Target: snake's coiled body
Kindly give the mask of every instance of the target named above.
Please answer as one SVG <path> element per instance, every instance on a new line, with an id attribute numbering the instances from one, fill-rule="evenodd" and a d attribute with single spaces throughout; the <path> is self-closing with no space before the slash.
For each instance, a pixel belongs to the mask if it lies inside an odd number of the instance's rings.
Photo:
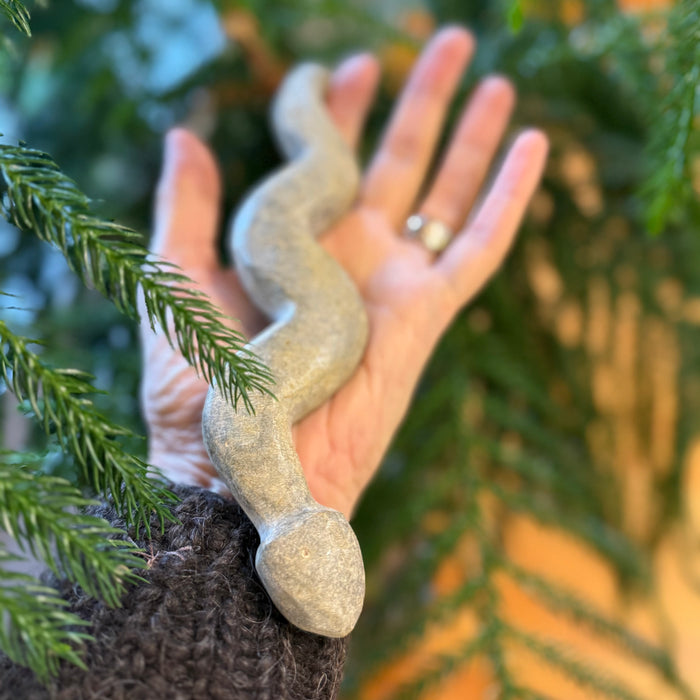
<path id="1" fill-rule="evenodd" d="M 257 570 L 274 603 L 293 625 L 327 636 L 344 636 L 352 630 L 361 610 L 364 594 L 364 572 L 361 554 L 353 531 L 341 513 L 319 505 L 310 495 L 292 439 L 291 425 L 327 400 L 351 375 L 362 357 L 369 329 L 363 303 L 352 281 L 334 259 L 315 241 L 353 203 L 360 180 L 356 159 L 329 118 L 323 100 L 328 74 L 322 67 L 306 64 L 294 70 L 281 86 L 273 108 L 273 127 L 289 164 L 265 181 L 248 197 L 236 216 L 229 240 L 238 275 L 251 300 L 270 317 L 272 324 L 250 342 L 249 348 L 265 362 L 275 376 L 274 399 L 261 393 L 252 397 L 255 414 L 232 410 L 215 386 L 210 389 L 203 416 L 204 440 L 212 462 L 260 533 L 261 543 L 256 559 Z"/>

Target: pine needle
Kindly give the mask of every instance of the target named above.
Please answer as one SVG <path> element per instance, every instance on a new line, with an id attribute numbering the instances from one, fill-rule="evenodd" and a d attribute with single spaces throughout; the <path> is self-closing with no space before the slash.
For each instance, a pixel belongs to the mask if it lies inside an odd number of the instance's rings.
<path id="1" fill-rule="evenodd" d="M 30 19 L 30 13 L 20 0 L 0 0 L 0 11 L 8 17 L 14 26 L 28 36 L 31 36 L 31 31 L 29 23 Z"/>
<path id="2" fill-rule="evenodd" d="M 616 644 L 641 661 L 654 667 L 666 678 L 674 682 L 679 680 L 668 653 L 650 644 L 621 625 L 607 618 L 578 597 L 558 587 L 551 582 L 521 568 L 507 560 L 503 560 L 500 567 L 527 591 L 547 606 L 552 611 L 575 620 L 579 625 L 589 628 L 602 637 Z"/>
<path id="3" fill-rule="evenodd" d="M 243 335 L 227 327 L 225 318 L 204 294 L 195 290 L 195 284 L 173 265 L 153 258 L 142 244 L 138 233 L 121 225 L 96 218 L 89 212 L 89 200 L 46 154 L 33 149 L 0 145 L 0 175 L 6 188 L 3 203 L 3 215 L 15 226 L 55 245 L 64 255 L 69 265 L 86 285 L 94 288 L 112 301 L 121 312 L 138 319 L 138 292 L 142 290 L 148 321 L 152 328 L 160 327 L 172 345 L 177 345 L 186 360 L 210 383 L 216 383 L 234 408 L 241 399 L 247 411 L 254 411 L 249 393 L 256 391 L 271 394 L 272 375 L 261 361 L 244 349 L 246 341 Z"/>
<path id="4" fill-rule="evenodd" d="M 649 700 L 644 696 L 640 695 L 621 684 L 607 674 L 577 660 L 556 645 L 536 639 L 532 636 L 510 626 L 504 626 L 503 632 L 507 636 L 528 649 L 536 655 L 554 667 L 559 669 L 579 685 L 588 688 L 597 695 L 618 700 Z"/>
<path id="5" fill-rule="evenodd" d="M 433 687 L 443 680 L 458 667 L 465 665 L 480 654 L 486 654 L 491 630 L 486 629 L 482 631 L 467 642 L 456 649 L 451 653 L 442 655 L 436 659 L 432 666 L 415 681 L 398 689 L 396 696 L 402 700 L 417 700 L 425 695 L 425 691 Z"/>
<path id="6" fill-rule="evenodd" d="M 30 667 L 42 682 L 57 674 L 60 661 L 64 661 L 85 669 L 79 650 L 85 641 L 92 639 L 89 635 L 74 629 L 90 624 L 66 610 L 67 604 L 54 589 L 37 584 L 31 577 L 5 570 L 1 565 L 15 558 L 0 549 L 0 609 L 4 615 L 0 625 L 0 648 L 13 662 Z"/>
<path id="7" fill-rule="evenodd" d="M 648 150 L 649 175 L 642 187 L 641 195 L 646 204 L 647 225 L 651 233 L 658 234 L 688 206 L 697 197 L 692 185 L 691 163 L 697 155 L 698 145 L 697 139 L 693 142 L 691 137 L 697 130 L 696 120 L 700 110 L 700 7 L 696 0 L 680 0 L 670 12 L 668 28 L 663 37 L 663 51 L 666 63 L 664 76 L 672 81 L 671 87 L 661 101 L 649 128 L 650 138 Z"/>
<path id="8" fill-rule="evenodd" d="M 128 524 L 148 529 L 151 513 L 155 512 L 162 521 L 173 518 L 166 504 L 174 498 L 149 469 L 147 464 L 125 451 L 119 439 L 133 436 L 129 430 L 115 424 L 98 412 L 87 396 L 98 391 L 90 384 L 90 376 L 73 369 L 53 369 L 27 347 L 38 342 L 12 333 L 5 323 L 0 320 L 0 375 L 20 402 L 25 400 L 46 434 L 54 436 L 63 450 L 72 454 L 85 479 L 97 493 L 109 493 L 117 509 L 126 517 Z"/>
<path id="9" fill-rule="evenodd" d="M 125 583 L 136 582 L 139 578 L 130 569 L 143 568 L 144 562 L 136 553 L 136 547 L 130 540 L 124 539 L 125 533 L 101 518 L 84 514 L 81 510 L 98 502 L 85 499 L 77 489 L 64 479 L 32 472 L 17 465 L 40 461 L 40 457 L 24 454 L 0 453 L 0 526 L 23 548 L 42 560 L 58 576 L 66 577 L 79 585 L 89 594 L 102 600 L 109 606 L 118 605 Z"/>

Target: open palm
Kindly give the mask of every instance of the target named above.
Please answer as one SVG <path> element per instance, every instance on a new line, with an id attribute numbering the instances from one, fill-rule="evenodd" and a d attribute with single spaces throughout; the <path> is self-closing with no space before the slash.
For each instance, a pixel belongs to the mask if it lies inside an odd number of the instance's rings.
<path id="1" fill-rule="evenodd" d="M 540 131 L 526 131 L 514 141 L 488 193 L 480 191 L 508 124 L 514 101 L 513 87 L 502 77 L 488 78 L 477 88 L 464 111 L 433 181 L 425 188 L 425 180 L 451 98 L 475 45 L 469 33 L 459 28 L 445 28 L 425 48 L 403 92 L 382 141 L 365 174 L 356 206 L 319 240 L 352 277 L 365 301 L 371 334 L 363 360 L 351 379 L 327 402 L 294 426 L 295 444 L 312 494 L 320 502 L 350 515 L 364 487 L 369 482 L 405 412 L 421 372 L 433 348 L 457 312 L 474 297 L 504 259 L 543 168 L 548 144 Z M 210 151 L 185 130 L 175 130 L 168 136 L 164 171 L 158 194 L 153 251 L 179 265 L 249 338 L 258 333 L 268 322 L 248 301 L 233 271 L 220 266 L 217 255 L 221 182 Z M 172 480 L 225 490 L 205 452 L 201 435 L 201 414 L 208 386 L 161 335 L 154 335 L 146 325 L 142 333 L 145 363 L 142 396 L 150 437 L 150 460 Z M 338 128 L 352 146 L 356 144 L 376 86 L 378 71 L 373 57 L 363 54 L 343 63 L 333 76 L 327 102 Z M 406 218 L 415 211 L 439 219 L 458 233 L 440 257 L 428 252 L 420 243 L 401 236 Z"/>

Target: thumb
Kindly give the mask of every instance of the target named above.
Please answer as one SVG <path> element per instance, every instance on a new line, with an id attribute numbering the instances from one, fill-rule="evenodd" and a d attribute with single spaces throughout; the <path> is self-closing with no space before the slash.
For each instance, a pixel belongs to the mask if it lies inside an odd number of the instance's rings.
<path id="1" fill-rule="evenodd" d="M 156 198 L 154 217 L 154 234 L 151 241 L 151 251 L 180 266 L 186 272 L 191 268 L 215 267 L 217 263 L 217 240 L 221 192 L 221 180 L 217 165 L 211 152 L 193 133 L 181 128 L 175 128 L 168 133 L 165 140 L 164 161 Z"/>

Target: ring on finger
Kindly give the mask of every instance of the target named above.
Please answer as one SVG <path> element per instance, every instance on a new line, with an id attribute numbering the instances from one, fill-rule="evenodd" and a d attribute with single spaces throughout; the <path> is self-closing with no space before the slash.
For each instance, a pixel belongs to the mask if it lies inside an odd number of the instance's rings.
<path id="1" fill-rule="evenodd" d="M 446 248 L 454 236 L 453 230 L 446 224 L 439 219 L 415 213 L 407 218 L 403 234 L 406 238 L 418 241 L 431 253 L 440 253 Z"/>

